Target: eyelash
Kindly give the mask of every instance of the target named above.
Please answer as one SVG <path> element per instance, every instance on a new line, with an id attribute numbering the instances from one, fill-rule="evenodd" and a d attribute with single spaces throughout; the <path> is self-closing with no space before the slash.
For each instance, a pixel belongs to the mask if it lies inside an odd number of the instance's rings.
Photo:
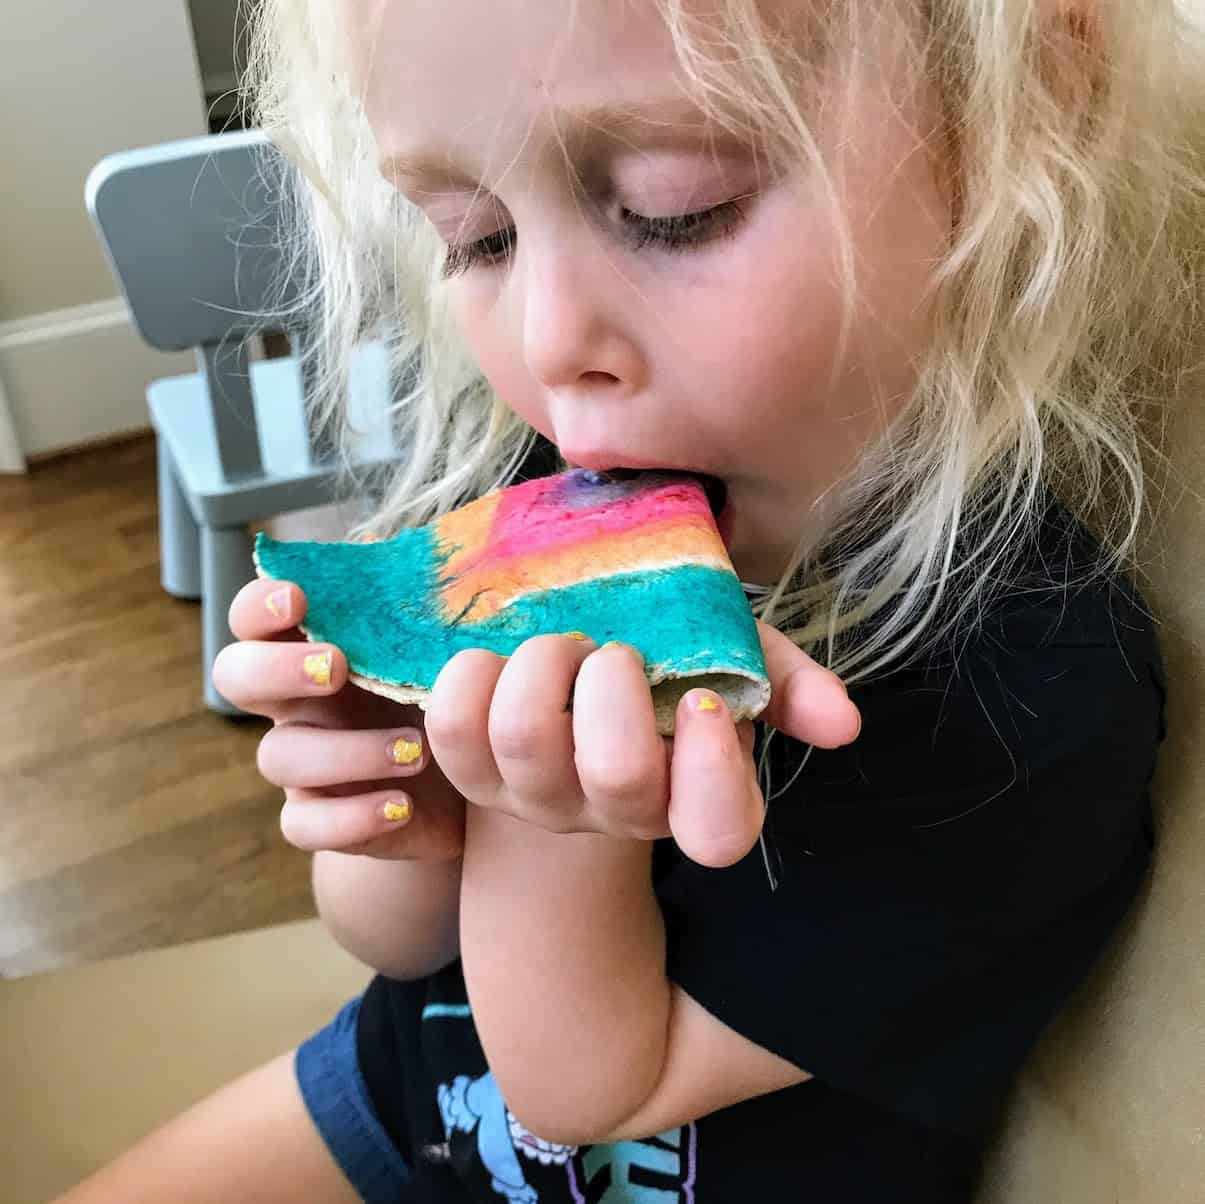
<path id="1" fill-rule="evenodd" d="M 648 218 L 624 209 L 621 217 L 629 243 L 636 252 L 652 245 L 668 251 L 681 251 L 732 235 L 746 215 L 741 200 L 732 200 L 709 208 L 681 215 Z M 442 273 L 446 280 L 476 267 L 495 265 L 509 258 L 515 249 L 516 233 L 512 225 L 474 242 L 448 245 Z"/>

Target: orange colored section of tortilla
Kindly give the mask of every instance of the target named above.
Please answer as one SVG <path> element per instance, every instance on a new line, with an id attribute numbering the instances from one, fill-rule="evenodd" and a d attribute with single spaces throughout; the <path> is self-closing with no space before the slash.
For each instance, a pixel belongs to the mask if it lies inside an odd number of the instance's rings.
<path id="1" fill-rule="evenodd" d="M 480 621 L 492 616 L 519 595 L 570 586 L 595 578 L 628 572 L 647 571 L 684 563 L 702 565 L 732 572 L 727 552 L 712 522 L 705 516 L 686 518 L 680 515 L 664 522 L 648 523 L 638 529 L 595 538 L 580 549 L 562 546 L 540 554 L 528 553 L 508 564 L 494 561 L 446 581 L 440 592 L 448 619 L 463 622 Z M 452 538 L 441 524 L 440 538 Z"/>
<path id="2" fill-rule="evenodd" d="M 504 494 L 499 490 L 443 516 L 437 521 L 436 530 L 438 542 L 442 547 L 476 555 L 489 542 L 497 511 Z"/>

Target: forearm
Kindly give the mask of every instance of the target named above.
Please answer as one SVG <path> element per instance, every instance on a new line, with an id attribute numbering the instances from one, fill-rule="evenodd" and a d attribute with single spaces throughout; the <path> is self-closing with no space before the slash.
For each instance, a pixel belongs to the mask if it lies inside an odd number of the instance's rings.
<path id="1" fill-rule="evenodd" d="M 512 1111 L 534 1132 L 547 1139 L 582 1145 L 609 1131 L 639 1108 L 657 1084 L 665 1057 L 671 990 L 665 975 L 664 927 L 651 882 L 651 844 L 596 835 L 562 835 L 546 832 L 498 812 L 469 807 L 461 904 L 461 944 L 466 980 L 475 1021 L 488 1062 Z"/>
<path id="2" fill-rule="evenodd" d="M 425 976 L 447 965 L 460 953 L 458 920 L 462 863 L 459 859 L 434 861 L 387 860 L 332 852 L 318 852 L 313 859 L 313 887 L 319 913 L 334 938 L 346 951 L 388 977 L 405 980 Z"/>

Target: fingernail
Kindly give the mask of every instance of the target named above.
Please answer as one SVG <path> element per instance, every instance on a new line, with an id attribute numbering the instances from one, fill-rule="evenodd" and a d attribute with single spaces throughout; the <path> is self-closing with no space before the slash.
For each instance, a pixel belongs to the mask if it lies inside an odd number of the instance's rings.
<path id="1" fill-rule="evenodd" d="M 414 764 L 422 757 L 422 741 L 409 741 L 402 737 L 391 742 L 389 750 L 390 757 L 394 764 L 401 766 Z"/>
<path id="2" fill-rule="evenodd" d="M 310 654 L 304 658 L 303 667 L 305 673 L 313 683 L 319 686 L 329 686 L 331 681 L 332 655 L 330 651 Z"/>
<path id="3" fill-rule="evenodd" d="M 291 608 L 291 591 L 286 587 L 270 593 L 265 600 L 266 608 L 275 618 L 284 620 L 288 618 Z"/>
<path id="4" fill-rule="evenodd" d="M 602 645 L 599 651 L 614 649 L 625 650 L 635 654 L 643 660 L 641 653 L 632 645 L 624 643 L 620 641 L 612 640 Z"/>
<path id="5" fill-rule="evenodd" d="M 697 690 L 691 692 L 689 696 L 689 705 L 693 711 L 704 713 L 717 713 L 722 711 L 722 705 L 718 697 L 712 692 L 705 690 Z"/>
<path id="6" fill-rule="evenodd" d="M 412 804 L 406 800 L 390 801 L 385 803 L 383 809 L 384 819 L 393 824 L 403 824 L 411 818 L 412 812 Z"/>
<path id="7" fill-rule="evenodd" d="M 590 637 L 584 633 L 579 631 L 571 631 L 564 634 L 569 638 L 581 642 L 585 642 L 589 641 Z"/>

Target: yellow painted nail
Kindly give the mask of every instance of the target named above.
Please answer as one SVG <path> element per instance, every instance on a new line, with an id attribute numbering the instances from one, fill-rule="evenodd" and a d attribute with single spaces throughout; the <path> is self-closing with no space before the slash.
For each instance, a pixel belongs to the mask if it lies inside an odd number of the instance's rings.
<path id="1" fill-rule="evenodd" d="M 267 610 L 277 619 L 283 619 L 288 616 L 291 606 L 290 591 L 285 588 L 273 592 L 266 597 L 265 602 Z"/>
<path id="2" fill-rule="evenodd" d="M 712 694 L 705 692 L 697 692 L 693 698 L 693 705 L 695 710 L 701 712 L 713 712 L 721 710 L 720 701 Z"/>
<path id="3" fill-rule="evenodd" d="M 590 637 L 584 633 L 579 631 L 573 631 L 565 633 L 568 638 L 582 642 L 588 641 Z"/>
<path id="4" fill-rule="evenodd" d="M 304 658 L 303 666 L 305 674 L 318 686 L 327 686 L 331 683 L 332 656 L 330 652 L 326 652 L 310 654 Z"/>
<path id="5" fill-rule="evenodd" d="M 406 800 L 398 802 L 392 801 L 385 803 L 383 810 L 384 817 L 388 822 L 398 824 L 408 821 L 412 813 L 412 805 Z"/>
<path id="6" fill-rule="evenodd" d="M 422 755 L 422 742 L 412 742 L 400 737 L 392 742 L 390 749 L 390 757 L 396 765 L 409 765 L 418 761 Z"/>

